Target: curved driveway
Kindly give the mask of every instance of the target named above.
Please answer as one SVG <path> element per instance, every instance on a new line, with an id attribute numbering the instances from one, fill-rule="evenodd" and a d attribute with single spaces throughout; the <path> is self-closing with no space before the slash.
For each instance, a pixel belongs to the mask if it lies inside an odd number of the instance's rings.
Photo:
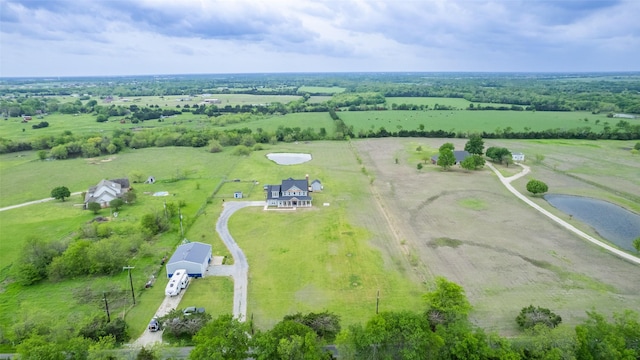
<path id="1" fill-rule="evenodd" d="M 611 246 L 585 233 L 551 213 L 532 201 L 528 198 L 516 190 L 510 183 L 515 180 L 529 173 L 531 169 L 527 166 L 522 164 L 516 164 L 523 168 L 523 171 L 506 179 L 492 164 L 488 163 L 487 164 L 496 174 L 507 189 L 517 197 L 535 209 L 551 219 L 563 227 L 573 232 L 584 239 L 605 249 L 624 259 L 637 264 L 640 264 L 640 258 L 634 256 Z"/>
<path id="2" fill-rule="evenodd" d="M 231 275 L 234 280 L 234 290 L 233 313 L 234 317 L 241 321 L 246 321 L 246 316 L 247 302 L 248 272 L 249 266 L 246 257 L 228 231 L 228 221 L 231 215 L 241 208 L 252 206 L 265 206 L 265 201 L 243 201 L 241 202 L 225 202 L 223 205 L 223 210 L 216 224 L 216 230 L 231 254 L 234 260 L 234 265 L 232 265 Z"/>

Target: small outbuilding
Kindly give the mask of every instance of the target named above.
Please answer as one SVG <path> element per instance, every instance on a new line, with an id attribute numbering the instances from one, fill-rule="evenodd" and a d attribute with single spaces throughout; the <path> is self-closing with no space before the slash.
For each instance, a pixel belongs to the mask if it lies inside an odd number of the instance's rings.
<path id="1" fill-rule="evenodd" d="M 176 270 L 185 269 L 188 275 L 195 278 L 204 277 L 208 266 L 212 256 L 212 246 L 208 244 L 197 242 L 189 242 L 178 247 L 167 263 L 166 267 L 167 273 L 167 277 L 170 278 Z"/>
<path id="2" fill-rule="evenodd" d="M 525 155 L 523 153 L 519 152 L 513 152 L 512 155 L 512 160 L 515 161 L 524 161 L 525 159 Z"/>
<path id="3" fill-rule="evenodd" d="M 310 183 L 310 191 L 315 192 L 319 192 L 323 190 L 323 186 L 320 180 L 316 179 Z"/>
<path id="4" fill-rule="evenodd" d="M 243 198 L 243 194 L 242 191 L 235 191 L 234 194 L 234 198 L 238 199 L 242 199 Z"/>

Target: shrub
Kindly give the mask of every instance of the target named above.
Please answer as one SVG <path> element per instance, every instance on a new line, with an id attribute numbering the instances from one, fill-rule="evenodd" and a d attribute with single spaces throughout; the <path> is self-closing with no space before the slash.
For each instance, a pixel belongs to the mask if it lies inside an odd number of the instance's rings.
<path id="1" fill-rule="evenodd" d="M 539 307 L 535 307 L 531 304 L 530 306 L 523 308 L 520 313 L 516 318 L 517 324 L 523 329 L 529 329 L 534 327 L 539 324 L 545 325 L 550 328 L 553 328 L 560 324 L 562 320 L 560 316 L 552 312 L 548 309 Z"/>
<path id="2" fill-rule="evenodd" d="M 527 184 L 526 187 L 527 191 L 531 192 L 534 195 L 541 193 L 544 193 L 548 191 L 548 187 L 547 184 L 541 181 L 535 179 L 531 179 Z"/>

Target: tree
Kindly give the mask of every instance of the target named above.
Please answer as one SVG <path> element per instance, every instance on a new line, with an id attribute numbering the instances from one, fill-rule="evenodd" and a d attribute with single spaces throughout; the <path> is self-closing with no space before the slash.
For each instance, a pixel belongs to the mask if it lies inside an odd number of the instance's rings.
<path id="1" fill-rule="evenodd" d="M 37 151 L 38 160 L 45 160 L 47 157 L 47 152 L 45 150 L 41 150 Z"/>
<path id="2" fill-rule="evenodd" d="M 444 143 L 444 144 L 440 146 L 439 150 L 441 153 L 444 149 L 448 149 L 452 151 L 455 149 L 454 145 L 451 143 Z"/>
<path id="3" fill-rule="evenodd" d="M 164 329 L 165 334 L 170 334 L 177 338 L 186 338 L 190 339 L 204 327 L 211 318 L 211 316 L 207 313 L 195 313 L 187 316 L 179 309 L 175 309 L 158 319 Z"/>
<path id="4" fill-rule="evenodd" d="M 61 254 L 63 250 L 63 245 L 58 242 L 46 242 L 38 238 L 28 238 L 22 248 L 17 262 L 13 266 L 14 273 L 18 282 L 23 285 L 31 285 L 47 277 L 47 267 L 53 260 L 53 258 Z"/>
<path id="5" fill-rule="evenodd" d="M 296 321 L 309 327 L 314 330 L 314 331 L 318 337 L 328 342 L 333 342 L 341 329 L 340 318 L 338 315 L 326 311 L 321 313 L 311 313 L 304 315 L 300 313 L 293 315 L 284 316 L 284 320 L 291 320 Z"/>
<path id="6" fill-rule="evenodd" d="M 640 338 L 640 324 L 637 312 L 627 311 L 620 314 L 614 314 L 614 323 L 608 322 L 602 315 L 595 312 L 587 312 L 588 318 L 584 323 L 576 326 L 575 331 L 577 340 L 576 355 L 576 359 L 636 359 L 640 358 L 640 345 L 638 341 Z"/>
<path id="7" fill-rule="evenodd" d="M 442 167 L 444 171 L 445 170 L 449 169 L 451 166 L 455 164 L 456 160 L 455 156 L 453 152 L 453 151 L 448 148 L 441 148 L 437 162 L 437 165 Z"/>
<path id="8" fill-rule="evenodd" d="M 134 191 L 130 189 L 130 190 L 122 194 L 122 198 L 125 202 L 126 204 L 130 204 L 134 203 L 137 197 L 135 192 Z"/>
<path id="9" fill-rule="evenodd" d="M 468 314 L 471 310 L 471 306 L 467 299 L 463 288 L 459 285 L 449 281 L 443 277 L 437 277 L 435 290 L 424 295 L 423 297 L 426 302 L 426 316 L 433 330 L 439 325 L 445 325 L 460 319 L 466 319 Z"/>
<path id="10" fill-rule="evenodd" d="M 493 147 L 489 147 L 486 152 L 486 156 L 489 157 L 493 161 L 497 163 L 501 163 L 505 157 L 510 157 L 512 156 L 510 151 L 506 148 Z"/>
<path id="11" fill-rule="evenodd" d="M 95 202 L 89 202 L 87 205 L 87 210 L 89 210 L 96 214 L 102 209 L 102 207 L 99 203 Z"/>
<path id="12" fill-rule="evenodd" d="M 71 194 L 68 188 L 64 186 L 60 186 L 55 188 L 51 190 L 51 196 L 52 198 L 60 200 L 64 202 L 64 199 L 70 197 Z"/>
<path id="13" fill-rule="evenodd" d="M 481 136 L 479 135 L 471 135 L 468 141 L 465 145 L 464 150 L 470 153 L 471 154 L 482 155 L 484 151 L 484 141 L 483 141 Z"/>
<path id="14" fill-rule="evenodd" d="M 376 315 L 368 321 L 364 327 L 360 324 L 352 325 L 338 336 L 337 342 L 340 355 L 347 359 L 429 359 L 437 358 L 438 351 L 444 344 L 443 340 L 431 330 L 430 325 L 426 318 L 415 313 L 407 311 L 401 312 L 383 312 Z"/>
<path id="15" fill-rule="evenodd" d="M 249 334 L 249 325 L 244 322 L 240 322 L 228 313 L 227 315 L 222 315 L 205 326 L 194 336 L 193 341 L 195 346 L 189 355 L 189 359 L 246 359 L 250 341 Z"/>
<path id="16" fill-rule="evenodd" d="M 535 179 L 531 179 L 527 184 L 526 187 L 527 191 L 531 192 L 534 196 L 540 193 L 544 193 L 548 191 L 548 187 L 546 183 L 543 182 Z"/>
<path id="17" fill-rule="evenodd" d="M 124 201 L 121 199 L 117 198 L 112 200 L 111 200 L 109 204 L 115 211 L 119 211 L 120 208 L 124 205 Z"/>
<path id="18" fill-rule="evenodd" d="M 535 307 L 531 304 L 530 306 L 523 308 L 520 313 L 516 318 L 517 323 L 521 329 L 529 329 L 534 327 L 537 325 L 543 325 L 548 327 L 553 328 L 557 326 L 561 323 L 562 319 L 560 316 L 552 312 L 548 308 Z"/>
<path id="19" fill-rule="evenodd" d="M 129 172 L 129 177 L 130 177 L 133 183 L 142 183 L 144 180 L 144 174 L 140 171 L 136 170 Z"/>
<path id="20" fill-rule="evenodd" d="M 256 334 L 253 348 L 255 357 L 259 360 L 276 359 L 300 359 L 319 360 L 325 358 L 322 348 L 313 329 L 296 321 L 290 320 L 283 320 L 277 324 L 269 331 Z"/>

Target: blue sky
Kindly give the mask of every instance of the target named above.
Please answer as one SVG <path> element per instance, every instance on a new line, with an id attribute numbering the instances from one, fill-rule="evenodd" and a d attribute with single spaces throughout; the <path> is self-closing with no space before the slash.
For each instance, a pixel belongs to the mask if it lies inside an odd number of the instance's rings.
<path id="1" fill-rule="evenodd" d="M 70 76 L 164 74 L 300 72 L 315 72 L 504 71 L 549 72 L 582 71 L 640 71 L 640 0 L 492 0 L 252 0 L 0 0 L 0 76 Z"/>

